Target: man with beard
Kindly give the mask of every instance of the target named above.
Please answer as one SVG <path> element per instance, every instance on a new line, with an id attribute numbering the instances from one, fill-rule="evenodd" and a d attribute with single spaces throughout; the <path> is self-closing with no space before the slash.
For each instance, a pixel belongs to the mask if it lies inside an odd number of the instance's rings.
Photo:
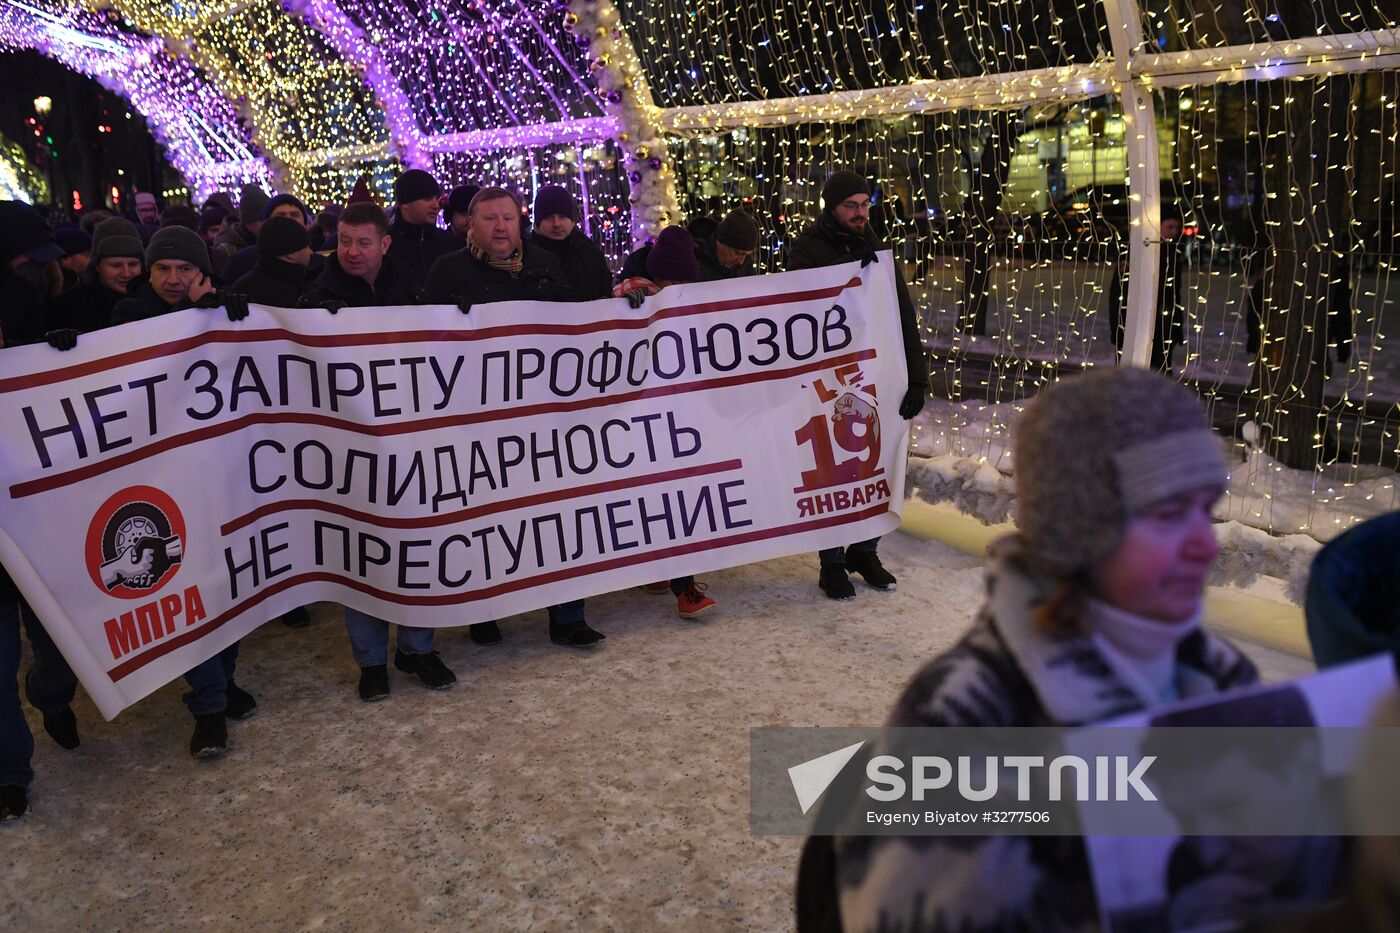
<path id="1" fill-rule="evenodd" d="M 786 267 L 791 270 L 825 267 L 856 260 L 864 266 L 876 261 L 876 253 L 882 248 L 870 228 L 871 190 L 865 178 L 851 171 L 837 171 L 830 176 L 822 191 L 823 212 L 793 244 Z M 821 550 L 819 586 L 829 598 L 841 600 L 854 598 L 855 592 L 847 571 L 859 573 L 872 588 L 884 591 L 894 590 L 897 579 L 882 566 L 877 553 L 879 538 L 853 543 L 849 548 L 835 547 Z M 901 417 L 912 420 L 924 407 L 928 384 L 927 363 L 919 334 L 918 315 L 898 268 L 894 272 L 908 381 L 899 410 Z"/>

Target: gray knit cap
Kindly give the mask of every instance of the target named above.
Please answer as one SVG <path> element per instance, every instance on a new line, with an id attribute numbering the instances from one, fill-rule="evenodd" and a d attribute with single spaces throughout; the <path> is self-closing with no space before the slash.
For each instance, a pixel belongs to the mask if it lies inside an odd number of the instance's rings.
<path id="1" fill-rule="evenodd" d="M 146 266 L 148 270 L 157 262 L 163 260 L 185 261 L 195 266 L 206 275 L 212 275 L 211 264 L 208 249 L 203 239 L 194 231 L 182 226 L 160 228 L 152 237 L 145 251 Z"/>
<path id="2" fill-rule="evenodd" d="M 1229 475 L 1222 440 L 1213 433 L 1201 403 L 1191 391 L 1152 371 L 1126 367 L 1096 369 L 1083 375 L 1066 378 L 1041 391 L 1026 407 L 1018 422 L 1013 455 L 1016 492 L 1016 519 L 1028 558 L 1036 569 L 1055 579 L 1071 578 L 1114 552 L 1130 517 L 1165 498 L 1205 486 L 1224 486 Z"/>
<path id="3" fill-rule="evenodd" d="M 144 248 L 137 229 L 132 222 L 122 217 L 111 217 L 96 226 L 93 231 L 90 258 L 90 265 L 94 265 L 101 259 L 111 257 L 125 257 L 144 258 Z"/>

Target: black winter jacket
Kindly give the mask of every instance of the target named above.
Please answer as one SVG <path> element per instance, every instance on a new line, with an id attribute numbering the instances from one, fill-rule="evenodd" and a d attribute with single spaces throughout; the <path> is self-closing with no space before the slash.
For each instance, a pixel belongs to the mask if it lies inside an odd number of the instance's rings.
<path id="1" fill-rule="evenodd" d="M 95 281 L 84 281 L 84 283 L 62 294 L 50 304 L 48 329 L 74 329 L 87 334 L 113 325 L 113 313 L 118 303 L 128 296 L 123 293 L 114 292 Z M 134 292 L 142 280 L 138 278 L 130 283 Z"/>
<path id="2" fill-rule="evenodd" d="M 230 285 L 229 290 L 247 297 L 250 302 L 282 308 L 297 308 L 302 297 L 319 275 L 319 268 L 305 267 L 278 259 L 260 259 L 255 267 Z"/>
<path id="3" fill-rule="evenodd" d="M 418 280 L 410 268 L 386 255 L 378 276 L 373 286 L 359 277 L 346 273 L 341 266 L 337 254 L 332 253 L 327 258 L 320 275 L 310 284 L 301 300 L 302 306 L 313 306 L 328 301 L 336 301 L 348 307 L 396 306 L 417 304 Z"/>
<path id="4" fill-rule="evenodd" d="M 124 324 L 159 316 L 193 307 L 193 303 L 187 299 L 175 305 L 170 305 L 153 289 L 148 280 L 142 279 L 138 285 L 116 304 L 112 316 L 112 324 L 117 325 Z M 132 282 L 133 287 L 138 283 Z"/>
<path id="5" fill-rule="evenodd" d="M 883 248 L 867 225 L 863 235 L 852 234 L 842 229 L 830 214 L 825 212 L 791 245 L 786 269 L 795 270 L 831 266 L 854 260 L 863 261 Z M 927 359 L 920 336 L 918 314 L 900 272 L 896 266 L 895 279 L 909 385 L 920 385 L 927 392 L 928 380 Z"/>
<path id="6" fill-rule="evenodd" d="M 438 258 L 461 248 L 461 241 L 448 231 L 431 224 L 410 224 L 397 217 L 388 229 L 392 240 L 388 253 L 389 256 L 406 265 L 412 270 L 417 279 L 422 280 Z"/>
<path id="7" fill-rule="evenodd" d="M 464 300 L 474 305 L 516 300 L 557 301 L 572 301 L 576 299 L 563 275 L 558 259 L 551 253 L 527 241 L 522 244 L 523 270 L 517 275 L 490 266 L 474 257 L 469 249 L 463 249 L 440 258 L 430 271 L 422 291 L 422 299 L 424 304 L 456 304 Z"/>
<path id="8" fill-rule="evenodd" d="M 612 274 L 602 250 L 577 227 L 562 241 L 552 240 L 536 231 L 530 235 L 529 243 L 556 256 L 560 263 L 561 271 L 577 301 L 586 301 L 611 297 Z"/>

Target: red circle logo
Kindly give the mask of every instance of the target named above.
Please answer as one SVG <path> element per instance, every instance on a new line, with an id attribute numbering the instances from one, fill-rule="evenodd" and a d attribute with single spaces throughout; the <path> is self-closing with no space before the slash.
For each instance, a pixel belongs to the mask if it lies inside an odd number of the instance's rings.
<path id="1" fill-rule="evenodd" d="M 134 486 L 118 492 L 106 501 L 92 519 L 86 536 L 85 562 L 92 581 L 105 593 L 122 599 L 143 599 L 154 595 L 180 569 L 186 537 L 184 518 L 174 501 L 165 493 L 150 486 Z"/>

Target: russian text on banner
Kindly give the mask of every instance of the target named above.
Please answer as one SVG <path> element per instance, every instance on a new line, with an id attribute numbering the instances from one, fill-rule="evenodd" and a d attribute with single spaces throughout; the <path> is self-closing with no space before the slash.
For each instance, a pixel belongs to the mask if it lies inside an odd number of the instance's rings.
<path id="1" fill-rule="evenodd" d="M 856 265 L 669 288 L 634 310 L 618 299 L 579 304 L 513 303 L 479 306 L 468 316 L 444 306 L 319 311 L 261 308 L 234 325 L 220 313 L 195 310 L 86 336 L 72 353 L 31 346 L 7 351 L 0 386 L 0 477 L 6 502 L 0 521 L 0 556 L 102 710 L 109 717 L 282 612 L 315 600 L 337 601 L 393 621 L 431 627 L 474 623 L 644 583 L 867 539 L 898 526 L 908 428 L 896 411 L 906 383 L 891 260 L 862 269 Z"/>

